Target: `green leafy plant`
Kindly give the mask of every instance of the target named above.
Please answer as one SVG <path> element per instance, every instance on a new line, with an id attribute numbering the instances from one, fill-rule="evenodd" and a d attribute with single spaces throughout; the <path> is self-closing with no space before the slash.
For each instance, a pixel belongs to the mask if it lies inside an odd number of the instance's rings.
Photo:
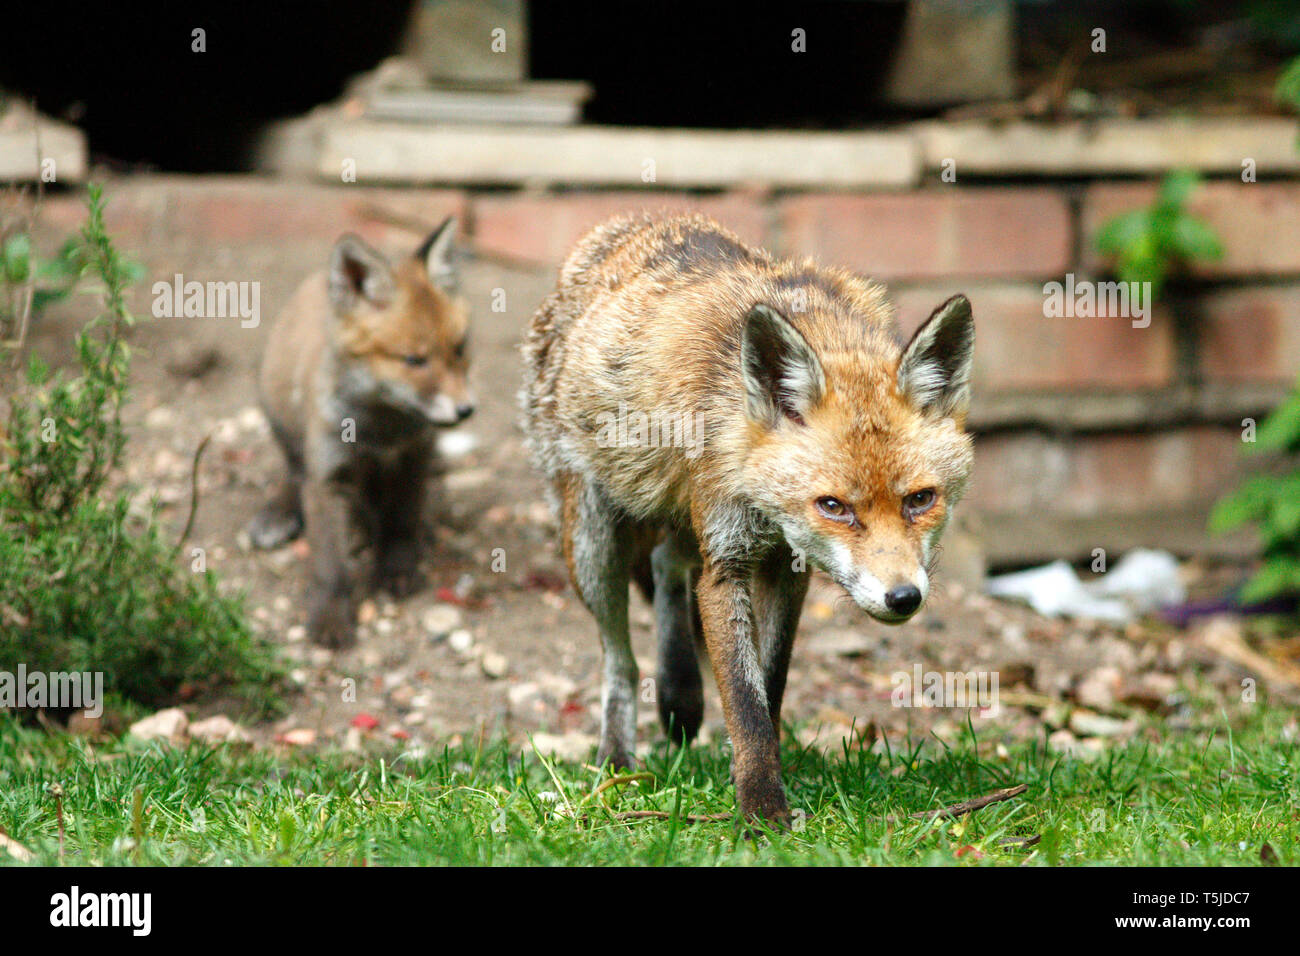
<path id="1" fill-rule="evenodd" d="M 84 264 L 77 261 L 81 246 L 74 240 L 69 240 L 54 259 L 39 259 L 34 255 L 30 234 L 25 231 L 0 231 L 0 339 L 14 346 L 20 345 L 29 317 L 40 314 L 47 306 L 71 295 Z"/>
<path id="2" fill-rule="evenodd" d="M 30 236 L 25 233 L 18 233 L 8 237 L 0 247 L 0 269 L 4 282 L 13 287 L 34 280 L 36 284 L 33 300 L 33 310 L 39 312 L 47 305 L 70 295 L 82 265 L 77 260 L 82 249 L 75 239 L 68 240 L 54 259 L 40 260 L 33 255 Z"/>
<path id="3" fill-rule="evenodd" d="M 1275 99 L 1280 103 L 1300 113 L 1300 57 L 1296 57 L 1287 64 L 1277 82 L 1274 92 Z M 1297 138 L 1297 147 L 1300 148 L 1300 134 Z"/>
<path id="4" fill-rule="evenodd" d="M 86 272 L 85 247 L 75 238 L 68 239 L 53 259 L 42 259 L 35 254 L 29 232 L 22 230 L 0 234 L 0 336 L 14 346 L 23 344 L 13 337 L 24 324 L 24 318 L 39 315 L 49 306 L 72 295 L 77 289 L 79 279 Z M 144 276 L 140 264 L 123 260 L 120 264 L 126 285 L 134 284 Z"/>
<path id="5" fill-rule="evenodd" d="M 77 376 L 55 375 L 35 357 L 29 365 L 26 391 L 12 399 L 0 449 L 0 669 L 25 663 L 29 671 L 100 671 L 106 692 L 150 706 L 172 701 L 180 694 L 226 684 L 263 706 L 269 703 L 279 670 L 268 648 L 250 634 L 239 599 L 220 593 L 212 576 L 180 565 L 176 543 L 167 541 L 151 506 L 140 516 L 128 491 L 112 487 L 111 479 L 127 444 L 120 414 L 127 395 L 130 352 L 124 335 L 133 322 L 124 295 L 134 269 L 123 260 L 104 229 L 102 191 L 90 188 L 88 222 L 64 261 L 77 264 L 76 276 L 101 294 L 104 308 L 76 337 Z"/>
<path id="6" fill-rule="evenodd" d="M 1217 503 L 1210 516 L 1210 531 L 1221 533 L 1249 524 L 1255 525 L 1261 538 L 1263 563 L 1241 592 L 1240 599 L 1247 603 L 1256 603 L 1278 596 L 1300 592 L 1300 469 L 1284 476 L 1258 475 L 1251 477 Z M 1300 382 L 1295 389 L 1259 426 L 1251 448 L 1255 454 L 1269 452 L 1300 457 Z"/>
<path id="7" fill-rule="evenodd" d="M 1275 597 L 1300 593 L 1300 468 L 1287 475 L 1253 475 L 1218 502 L 1210 515 L 1209 528 L 1213 533 L 1222 533 L 1248 525 L 1256 526 L 1262 545 L 1262 564 L 1240 592 L 1240 600 L 1247 603 L 1258 603 Z M 1253 453 L 1270 453 L 1293 457 L 1300 456 L 1300 381 L 1295 389 L 1259 426 L 1254 443 L 1248 446 Z M 1300 111 L 1300 56 L 1289 62 L 1275 86 L 1275 99 Z"/>
<path id="8" fill-rule="evenodd" d="M 1300 111 L 1300 57 L 1296 57 L 1287 64 L 1277 82 L 1274 93 L 1276 101 Z"/>
<path id="9" fill-rule="evenodd" d="M 1210 225 L 1186 212 L 1186 203 L 1201 180 L 1197 173 L 1187 170 L 1176 170 L 1167 174 L 1161 184 L 1155 200 L 1150 206 L 1119 215 L 1103 225 L 1095 237 L 1096 249 L 1114 257 L 1117 275 L 1126 282 L 1150 282 L 1152 299 L 1160 296 L 1167 281 L 1197 260 L 1218 260 L 1224 253 L 1219 239 Z"/>

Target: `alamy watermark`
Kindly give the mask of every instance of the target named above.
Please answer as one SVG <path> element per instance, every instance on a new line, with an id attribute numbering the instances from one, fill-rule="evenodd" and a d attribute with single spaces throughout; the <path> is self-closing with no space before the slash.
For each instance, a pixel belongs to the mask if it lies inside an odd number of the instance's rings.
<path id="1" fill-rule="evenodd" d="M 181 273 L 176 273 L 171 283 L 161 279 L 154 283 L 151 290 L 154 296 L 152 315 L 157 318 L 226 318 L 239 317 L 241 328 L 256 328 L 260 323 L 260 283 L 255 281 L 186 281 Z"/>
<path id="2" fill-rule="evenodd" d="M 0 709 L 20 709 L 83 710 L 85 717 L 98 718 L 103 714 L 103 672 L 58 672 L 28 671 L 25 665 L 20 664 L 16 672 L 0 671 Z"/>
<path id="3" fill-rule="evenodd" d="M 980 718 L 996 717 L 1000 711 L 999 700 L 999 673 L 995 671 L 948 672 L 924 671 L 918 662 L 910 671 L 897 671 L 890 677 L 894 687 L 891 697 L 891 706 L 903 708 L 980 708 Z"/>
<path id="4" fill-rule="evenodd" d="M 627 402 L 620 402 L 618 412 L 600 412 L 595 417 L 598 428 L 597 443 L 601 448 L 624 447 L 672 447 L 685 449 L 686 458 L 695 458 L 703 449 L 704 415 L 699 411 L 681 411 L 670 409 L 656 409 L 649 412 L 629 410 Z"/>
<path id="5" fill-rule="evenodd" d="M 72 885 L 69 891 L 52 894 L 50 901 L 51 910 L 49 920 L 51 927 L 68 928 L 88 927 L 99 928 L 129 928 L 136 937 L 149 936 L 151 931 L 152 894 L 148 892 L 104 892 L 82 891 L 78 885 Z"/>
<path id="6" fill-rule="evenodd" d="M 1043 286 L 1044 304 L 1044 316 L 1049 318 L 1070 317 L 1090 318 L 1101 317 L 1131 317 L 1133 328 L 1148 328 L 1151 322 L 1152 289 L 1150 282 L 1125 281 L 1094 282 L 1086 279 L 1077 281 L 1073 273 L 1066 273 L 1064 282 L 1050 281 Z"/>

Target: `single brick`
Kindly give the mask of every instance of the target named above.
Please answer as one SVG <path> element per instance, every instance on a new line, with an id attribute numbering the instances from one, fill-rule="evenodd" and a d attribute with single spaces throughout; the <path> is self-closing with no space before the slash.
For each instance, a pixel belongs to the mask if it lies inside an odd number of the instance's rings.
<path id="1" fill-rule="evenodd" d="M 1070 260 L 1072 227 L 1069 210 L 1061 193 L 1042 187 L 962 189 L 951 187 L 903 194 L 809 194 L 786 198 L 779 205 L 782 250 L 793 255 L 812 255 L 827 264 L 842 265 L 881 279 L 923 279 L 955 277 L 1038 278 L 1064 273 Z"/>
<path id="2" fill-rule="evenodd" d="M 978 510 L 993 513 L 1053 514 L 1065 518 L 1085 518 L 1104 515 L 1141 514 L 1160 508 L 1208 508 L 1245 473 L 1239 430 L 1231 427 L 1197 426 L 1154 432 L 1084 433 L 1062 438 L 1033 432 L 999 432 L 979 437 L 969 503 Z"/>
<path id="3" fill-rule="evenodd" d="M 1222 260 L 1194 263 L 1193 273 L 1206 276 L 1281 275 L 1300 274 L 1300 183 L 1282 182 L 1248 183 L 1232 180 L 1203 183 L 1188 201 L 1187 212 L 1204 220 L 1218 235 L 1225 251 Z M 1095 251 L 1094 238 L 1102 226 L 1113 217 L 1149 205 L 1156 193 L 1155 183 L 1125 184 L 1104 183 L 1091 186 L 1085 194 L 1082 211 L 1083 257 L 1091 269 L 1106 261 Z"/>
<path id="4" fill-rule="evenodd" d="M 1199 346 L 1199 367 L 1207 380 L 1238 383 L 1242 382 L 1291 384 L 1300 374 L 1300 285 L 1250 287 L 1218 291 L 1204 297 L 1204 319 Z"/>
<path id="5" fill-rule="evenodd" d="M 698 197 L 678 193 L 622 191 L 574 193 L 555 195 L 521 193 L 479 196 L 473 202 L 474 243 L 481 250 L 549 264 L 560 264 L 577 241 L 594 226 L 615 215 L 646 211 L 672 213 L 703 212 L 737 233 L 744 241 L 763 246 L 766 240 L 766 209 L 760 195 L 740 192 Z"/>
<path id="6" fill-rule="evenodd" d="M 1133 328 L 1133 319 L 1127 316 L 1049 317 L 1045 313 L 1046 296 L 1041 285 L 999 284 L 982 285 L 949 284 L 913 286 L 893 293 L 899 309 L 899 326 L 908 337 L 946 297 L 961 291 L 971 300 L 975 323 L 975 355 L 973 379 L 977 402 L 980 390 L 1017 391 L 1041 389 L 1148 389 L 1170 384 L 1174 373 L 1174 329 L 1170 316 L 1157 305 L 1152 311 L 1148 328 Z"/>

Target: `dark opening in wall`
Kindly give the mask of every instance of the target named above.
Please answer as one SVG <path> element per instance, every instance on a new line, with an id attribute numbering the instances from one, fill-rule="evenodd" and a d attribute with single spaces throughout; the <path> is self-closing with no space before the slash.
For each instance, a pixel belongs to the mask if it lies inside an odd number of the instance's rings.
<path id="1" fill-rule="evenodd" d="M 584 116 L 590 122 L 626 125 L 709 127 L 839 127 L 862 123 L 889 113 L 879 95 L 902 24 L 905 4 L 876 2 L 809 2 L 797 4 L 618 3 L 584 0 L 562 4 L 533 3 L 529 5 L 530 74 L 537 79 L 584 79 L 596 88 Z M 795 52 L 793 30 L 804 30 L 805 52 Z"/>
<path id="2" fill-rule="evenodd" d="M 43 113 L 71 118 L 86 131 L 95 157 L 180 171 L 231 171 L 247 168 L 249 143 L 266 120 L 298 114 L 338 96 L 347 78 L 374 65 L 397 48 L 413 0 L 292 0 L 264 3 L 166 3 L 155 0 L 134 0 L 128 3 L 17 3 L 7 5 L 0 19 L 0 88 L 35 101 Z M 192 30 L 204 29 L 206 52 L 192 52 Z"/>

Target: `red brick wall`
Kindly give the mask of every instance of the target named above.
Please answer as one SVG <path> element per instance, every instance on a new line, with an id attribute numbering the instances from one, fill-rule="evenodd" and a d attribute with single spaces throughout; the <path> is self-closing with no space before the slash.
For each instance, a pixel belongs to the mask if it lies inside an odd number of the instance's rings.
<path id="1" fill-rule="evenodd" d="M 971 296 L 977 320 L 975 424 L 980 435 L 972 503 L 988 525 L 1031 528 L 1026 534 L 988 535 L 994 560 L 1026 560 L 1147 544 L 1187 551 L 1242 551 L 1242 537 L 1226 543 L 1207 539 L 1202 528 L 1211 503 L 1243 475 L 1241 420 L 1263 415 L 1300 376 L 1300 182 L 1244 183 L 1228 180 L 1206 183 L 1189 206 L 1217 230 L 1226 248 L 1224 260 L 1195 270 L 1208 284 L 1198 301 L 1203 314 L 1199 332 L 1173 301 L 1157 303 L 1147 328 L 1135 328 L 1127 317 L 1046 318 L 1042 285 L 1072 271 L 1078 279 L 1110 279 L 1092 241 L 1105 219 L 1151 201 L 1155 182 L 1042 185 L 935 185 L 904 193 L 713 194 L 703 197 L 647 192 L 582 192 L 543 196 L 505 193 L 471 198 L 475 241 L 482 247 L 555 264 L 586 228 L 613 212 L 634 208 L 698 208 L 776 252 L 848 266 L 890 284 L 903 330 L 910 333 L 943 298 L 959 290 Z"/>
<path id="2" fill-rule="evenodd" d="M 1078 278 L 1106 279 L 1091 239 L 1104 219 L 1150 201 L 1154 182 L 971 186 L 936 183 L 907 193 L 774 193 L 760 189 L 698 195 L 679 191 L 581 191 L 552 193 L 347 187 L 236 178 L 134 177 L 110 189 L 109 225 L 129 246 L 150 248 L 156 270 L 189 265 L 212 248 L 241 244 L 272 258 L 300 248 L 305 259 L 316 259 L 340 232 L 350 229 L 381 245 L 406 245 L 411 233 L 373 215 L 380 208 L 433 223 L 452 211 L 463 217 L 469 243 L 480 252 L 553 269 L 583 232 L 609 215 L 634 209 L 701 210 L 776 252 L 850 267 L 889 283 L 904 331 L 911 331 L 946 295 L 963 290 L 973 301 L 977 323 L 975 426 L 980 436 L 972 505 L 998 525 L 1036 528 L 1020 535 L 990 535 L 995 561 L 1086 553 L 1094 546 L 1170 545 L 1184 551 L 1221 547 L 1201 534 L 1208 505 L 1242 473 L 1240 419 L 1264 413 L 1300 375 L 1300 182 L 1206 183 L 1189 205 L 1222 236 L 1227 255 L 1197 273 L 1207 282 L 1200 304 L 1204 319 L 1197 330 L 1168 303 L 1157 306 L 1148 328 L 1134 328 L 1126 317 L 1045 318 L 1043 284 L 1073 271 Z M 79 197 L 47 198 L 45 220 L 55 230 L 73 229 L 82 219 Z"/>

